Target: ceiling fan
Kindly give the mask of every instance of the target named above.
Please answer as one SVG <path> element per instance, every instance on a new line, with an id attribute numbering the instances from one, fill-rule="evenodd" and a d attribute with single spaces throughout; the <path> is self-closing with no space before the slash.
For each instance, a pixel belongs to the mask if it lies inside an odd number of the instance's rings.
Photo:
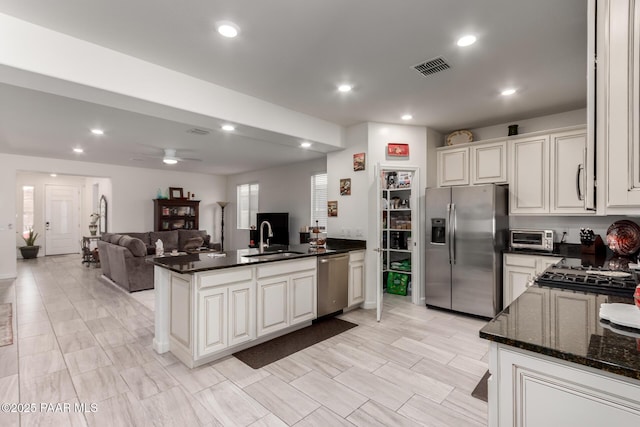
<path id="1" fill-rule="evenodd" d="M 177 157 L 175 149 L 164 149 L 164 155 L 162 159 L 165 164 L 172 165 L 182 161 L 201 161 L 201 159 L 191 158 Z"/>

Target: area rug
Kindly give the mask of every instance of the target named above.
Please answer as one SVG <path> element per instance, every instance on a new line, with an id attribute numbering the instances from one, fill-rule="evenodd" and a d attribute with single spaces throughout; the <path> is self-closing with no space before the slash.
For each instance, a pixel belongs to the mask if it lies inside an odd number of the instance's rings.
<path id="1" fill-rule="evenodd" d="M 0 305 L 0 346 L 4 346 L 11 345 L 13 342 L 12 317 L 12 303 L 4 303 Z"/>
<path id="2" fill-rule="evenodd" d="M 323 319 L 309 326 L 274 339 L 247 349 L 234 353 L 234 356 L 252 368 L 258 369 L 306 348 L 324 340 L 332 337 L 357 326 L 356 324 L 335 318 Z"/>
<path id="3" fill-rule="evenodd" d="M 486 402 L 488 401 L 488 378 L 490 377 L 490 373 L 491 372 L 487 371 L 471 393 L 472 396 L 478 399 L 482 400 Z"/>

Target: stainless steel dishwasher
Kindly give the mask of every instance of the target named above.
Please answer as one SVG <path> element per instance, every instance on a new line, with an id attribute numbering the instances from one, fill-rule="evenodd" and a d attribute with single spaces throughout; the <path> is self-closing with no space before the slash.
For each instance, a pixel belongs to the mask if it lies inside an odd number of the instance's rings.
<path id="1" fill-rule="evenodd" d="M 348 306 L 348 278 L 349 254 L 336 254 L 334 255 L 318 256 L 317 311 L 317 316 L 319 317 L 339 311 Z"/>

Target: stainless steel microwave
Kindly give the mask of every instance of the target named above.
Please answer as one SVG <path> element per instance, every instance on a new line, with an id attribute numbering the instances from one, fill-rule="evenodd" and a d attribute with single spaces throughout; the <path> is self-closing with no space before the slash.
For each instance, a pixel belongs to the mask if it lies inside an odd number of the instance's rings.
<path id="1" fill-rule="evenodd" d="M 514 249 L 525 249 L 549 252 L 553 252 L 554 230 L 510 230 L 510 247 Z"/>

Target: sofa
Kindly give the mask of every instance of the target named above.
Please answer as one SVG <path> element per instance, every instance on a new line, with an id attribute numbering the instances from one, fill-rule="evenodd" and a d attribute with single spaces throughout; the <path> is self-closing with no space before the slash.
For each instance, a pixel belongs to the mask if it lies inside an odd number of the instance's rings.
<path id="1" fill-rule="evenodd" d="M 175 249 L 179 251 L 183 251 L 203 246 L 215 250 L 220 250 L 220 245 L 216 243 L 211 244 L 209 235 L 204 230 L 173 230 L 156 232 L 103 233 L 101 239 L 97 242 L 101 268 L 104 276 L 116 284 L 129 292 L 145 290 L 154 288 L 153 265 L 146 262 L 146 258 L 155 254 L 155 242 L 160 239 L 163 243 L 164 251 L 168 253 Z"/>

